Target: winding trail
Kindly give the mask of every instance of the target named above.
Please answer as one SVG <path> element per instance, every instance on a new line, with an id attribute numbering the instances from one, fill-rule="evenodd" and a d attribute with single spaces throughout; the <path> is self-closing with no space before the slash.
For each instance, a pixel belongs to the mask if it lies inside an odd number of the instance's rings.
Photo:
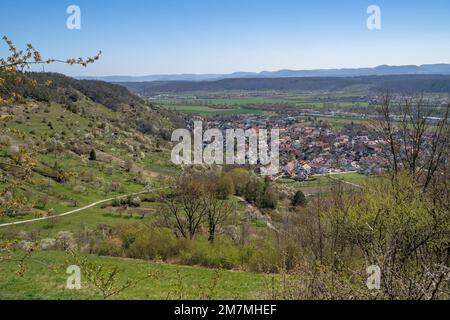
<path id="1" fill-rule="evenodd" d="M 101 200 L 95 202 L 83 207 L 76 209 L 60 214 L 52 216 L 45 217 L 26 220 L 3 224 L 0 224 L 0 228 L 11 226 L 18 225 L 26 224 L 36 222 L 67 216 L 78 212 L 83 211 L 96 206 L 103 203 L 111 201 L 115 199 L 120 199 L 125 198 L 130 196 L 134 196 L 151 192 L 164 189 L 165 188 L 157 188 L 159 189 L 154 189 L 144 190 L 140 192 L 133 193 Z"/>
<path id="2" fill-rule="evenodd" d="M 253 213 L 256 213 L 257 217 L 258 218 L 262 219 L 268 228 L 278 233 L 279 232 L 277 228 L 271 224 L 271 223 L 261 212 L 258 207 L 250 203 L 245 199 L 243 197 L 237 196 L 233 196 L 236 198 L 240 201 L 246 204 L 248 210 Z"/>

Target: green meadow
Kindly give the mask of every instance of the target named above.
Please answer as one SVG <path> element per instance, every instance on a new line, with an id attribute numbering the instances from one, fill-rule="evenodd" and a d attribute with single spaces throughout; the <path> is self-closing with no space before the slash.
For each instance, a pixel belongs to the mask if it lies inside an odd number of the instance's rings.
<path id="1" fill-rule="evenodd" d="M 128 280 L 144 279 L 135 286 L 127 289 L 109 299 L 133 299 L 137 300 L 172 299 L 254 299 L 262 298 L 272 278 L 265 275 L 252 273 L 209 269 L 197 267 L 170 265 L 136 260 L 85 255 L 87 261 L 95 265 L 101 265 L 108 271 L 116 267 L 119 271 L 116 286 L 121 286 Z M 84 279 L 81 269 L 81 290 L 71 290 L 66 288 L 68 274 L 66 274 L 67 267 L 76 263 L 75 259 L 67 253 L 63 252 L 41 251 L 34 253 L 24 261 L 24 272 L 18 275 L 18 261 L 22 259 L 24 254 L 19 251 L 13 253 L 8 257 L 4 256 L 0 261 L 0 299 L 20 299 L 41 300 L 45 299 L 58 300 L 71 300 L 102 299 L 102 294 Z"/>
<path id="2" fill-rule="evenodd" d="M 259 114 L 263 113 L 263 110 L 246 108 L 239 107 L 235 108 L 215 108 L 206 106 L 192 105 L 163 105 L 163 107 L 170 110 L 174 110 L 180 112 L 200 115 L 205 116 L 231 115 L 236 114 Z"/>

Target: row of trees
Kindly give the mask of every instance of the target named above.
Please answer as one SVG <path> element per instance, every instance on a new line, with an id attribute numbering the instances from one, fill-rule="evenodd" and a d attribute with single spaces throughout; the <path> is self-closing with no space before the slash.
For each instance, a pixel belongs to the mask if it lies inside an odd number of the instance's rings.
<path id="1" fill-rule="evenodd" d="M 264 179 L 242 168 L 236 168 L 224 173 L 223 178 L 223 182 L 227 185 L 232 184 L 231 188 L 237 196 L 243 197 L 247 201 L 262 209 L 274 209 L 276 208 L 281 197 L 280 192 L 268 177 Z"/>
<path id="2" fill-rule="evenodd" d="M 269 179 L 263 179 L 242 168 L 237 168 L 227 172 L 219 173 L 212 171 L 185 174 L 173 180 L 170 186 L 170 192 L 164 196 L 164 200 L 168 214 L 165 215 L 167 224 L 176 230 L 176 236 L 193 239 L 203 225 L 207 226 L 210 242 L 214 241 L 218 226 L 225 222 L 233 210 L 232 202 L 228 200 L 230 196 L 235 195 L 261 208 L 276 208 L 280 196 L 278 191 Z"/>
<path id="3" fill-rule="evenodd" d="M 387 143 L 389 148 L 387 154 L 390 161 L 392 180 L 395 181 L 400 171 L 406 171 L 425 191 L 438 186 L 447 187 L 442 184 L 448 182 L 448 172 L 450 145 L 450 129 L 449 120 L 450 102 L 443 108 L 430 102 L 422 96 L 417 98 L 406 97 L 400 102 L 394 103 L 390 95 L 385 95 L 379 103 L 377 109 L 379 113 L 379 117 L 375 124 L 375 128 Z"/>
<path id="4" fill-rule="evenodd" d="M 202 224 L 206 223 L 208 230 L 208 238 L 210 242 L 214 241 L 218 226 L 227 220 L 233 209 L 230 203 L 226 199 L 224 192 L 229 192 L 230 190 L 223 190 L 223 180 L 214 173 L 208 174 L 191 174 L 182 176 L 177 178 L 172 181 L 171 189 L 169 193 L 165 195 L 165 202 L 167 213 L 165 217 L 167 225 L 175 230 L 175 236 L 187 238 L 192 240 L 199 231 Z"/>

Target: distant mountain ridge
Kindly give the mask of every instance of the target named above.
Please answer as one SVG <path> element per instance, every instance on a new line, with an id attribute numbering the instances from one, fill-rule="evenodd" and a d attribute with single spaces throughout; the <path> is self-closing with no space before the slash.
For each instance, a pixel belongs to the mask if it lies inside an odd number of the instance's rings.
<path id="1" fill-rule="evenodd" d="M 289 78 L 312 77 L 346 77 L 369 76 L 402 75 L 450 75 L 450 64 L 424 64 L 419 66 L 415 65 L 392 66 L 386 65 L 382 65 L 372 68 L 354 68 L 332 69 L 298 70 L 286 70 L 254 72 L 237 72 L 229 74 L 189 74 L 130 76 L 94 76 L 76 77 L 77 79 L 92 80 L 100 80 L 110 82 L 141 82 L 164 81 L 212 81 L 226 79 L 253 78 Z"/>
<path id="2" fill-rule="evenodd" d="M 354 90 L 356 87 L 368 93 L 384 92 L 420 94 L 421 93 L 450 93 L 450 75 L 408 75 L 363 76 L 343 77 L 311 77 L 249 78 L 242 78 L 224 79 L 213 81 L 180 81 L 124 82 L 117 83 L 127 88 L 132 92 L 141 96 L 150 96 L 167 93 L 177 93 L 234 90 L 252 91 L 265 90 L 300 91 L 304 92 L 317 91 L 331 91 Z"/>

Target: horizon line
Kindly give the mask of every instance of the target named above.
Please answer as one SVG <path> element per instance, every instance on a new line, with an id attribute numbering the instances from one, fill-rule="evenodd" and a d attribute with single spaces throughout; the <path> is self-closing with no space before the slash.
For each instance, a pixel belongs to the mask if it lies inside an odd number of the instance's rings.
<path id="1" fill-rule="evenodd" d="M 78 75 L 70 76 L 76 78 L 91 78 L 99 77 L 97 78 L 116 77 L 132 77 L 161 76 L 215 76 L 232 75 L 238 73 L 245 73 L 259 75 L 265 73 L 274 73 L 284 71 L 304 72 L 325 71 L 342 71 L 347 70 L 370 69 L 375 69 L 381 67 L 389 67 L 393 68 L 398 67 L 420 67 L 434 65 L 441 65 L 450 66 L 450 62 L 437 62 L 435 63 L 409 64 L 401 65 L 403 64 L 396 65 L 382 64 L 373 66 L 349 67 L 320 68 L 304 69 L 292 69 L 288 68 L 276 69 L 272 70 L 266 69 L 259 71 L 244 71 L 220 72 L 196 73 L 192 72 L 178 73 L 156 73 L 134 74 L 122 74 L 100 75 L 85 75 L 87 76 Z"/>

